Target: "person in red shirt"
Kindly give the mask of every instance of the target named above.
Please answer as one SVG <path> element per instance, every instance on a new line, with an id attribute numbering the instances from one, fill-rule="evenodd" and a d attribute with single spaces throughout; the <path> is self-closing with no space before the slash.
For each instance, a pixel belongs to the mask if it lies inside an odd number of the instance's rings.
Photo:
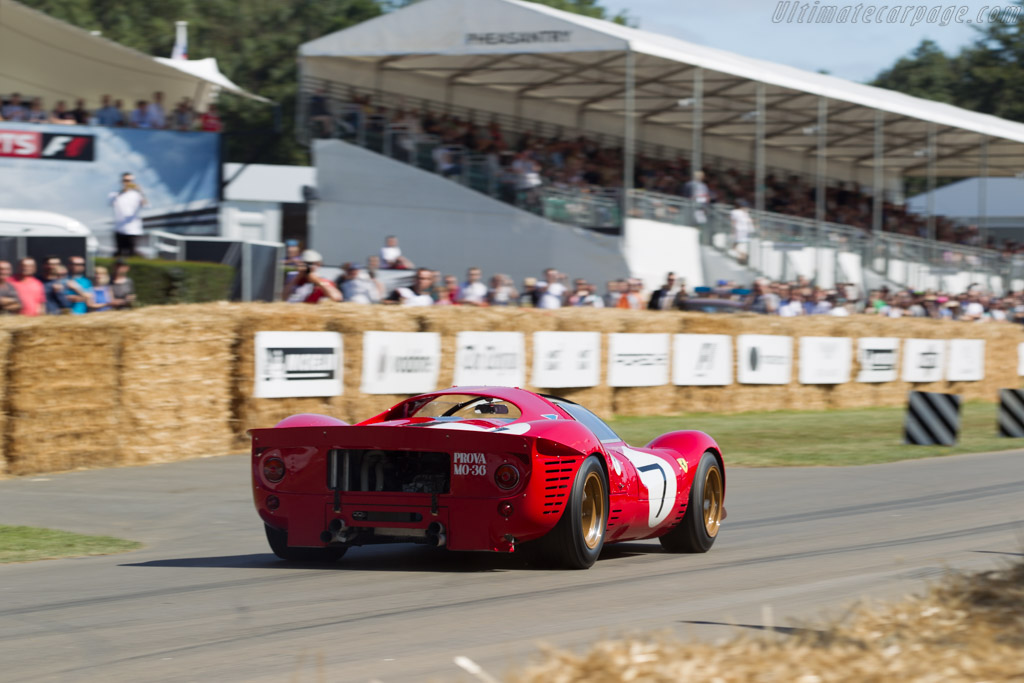
<path id="1" fill-rule="evenodd" d="M 19 273 L 13 277 L 9 281 L 17 293 L 22 305 L 21 314 L 28 316 L 38 316 L 41 312 L 45 312 L 45 291 L 43 283 L 34 276 L 37 271 L 37 264 L 33 258 L 23 258 L 19 263 Z"/>
<path id="2" fill-rule="evenodd" d="M 216 104 L 210 103 L 208 107 L 207 111 L 200 116 L 200 130 L 208 132 L 222 132 L 223 125 L 218 113 Z"/>

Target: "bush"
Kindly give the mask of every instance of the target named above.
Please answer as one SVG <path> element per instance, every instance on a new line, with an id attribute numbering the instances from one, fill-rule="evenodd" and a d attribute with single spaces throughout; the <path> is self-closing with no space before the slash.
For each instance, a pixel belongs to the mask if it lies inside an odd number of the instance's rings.
<path id="1" fill-rule="evenodd" d="M 230 266 L 216 263 L 176 261 L 130 258 L 124 260 L 130 267 L 129 275 L 134 282 L 138 305 L 153 305 L 210 302 L 230 299 L 236 270 Z M 96 265 L 106 267 L 113 277 L 114 258 L 96 258 Z"/>

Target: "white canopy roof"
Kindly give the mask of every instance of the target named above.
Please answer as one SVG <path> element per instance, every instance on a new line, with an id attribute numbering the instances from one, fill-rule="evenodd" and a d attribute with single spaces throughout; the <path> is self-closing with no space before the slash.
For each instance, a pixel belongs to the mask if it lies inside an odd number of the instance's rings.
<path id="1" fill-rule="evenodd" d="M 937 137 L 937 166 L 939 175 L 978 175 L 982 140 L 992 138 L 988 151 L 989 174 L 1010 175 L 1024 168 L 1024 124 L 825 75 L 776 64 L 519 0 L 425 0 L 302 45 L 299 52 L 305 76 L 344 78 L 344 74 L 372 68 L 377 76 L 367 84 L 387 92 L 389 78 L 403 73 L 417 80 L 392 78 L 393 83 L 416 83 L 416 91 L 444 103 L 460 98 L 451 91 L 476 89 L 478 103 L 486 92 L 496 101 L 542 112 L 538 101 L 574 112 L 571 118 L 615 116 L 623 131 L 627 53 L 632 53 L 635 67 L 635 106 L 640 140 L 688 142 L 693 124 L 694 71 L 702 68 L 704 138 L 740 141 L 747 150 L 755 136 L 757 83 L 765 83 L 765 132 L 768 149 L 786 150 L 806 157 L 816 155 L 819 95 L 828 98 L 828 162 L 869 169 L 874 163 L 874 129 L 876 112 L 884 112 L 885 170 L 920 175 L 926 170 L 928 130 L 934 126 Z M 341 60 L 350 68 L 332 68 L 329 63 Z"/>
<path id="2" fill-rule="evenodd" d="M 12 0 L 0 0 L 0 95 L 6 97 L 16 91 L 24 97 L 41 96 L 45 108 L 51 108 L 57 100 L 64 100 L 71 108 L 76 98 L 85 98 L 87 107 L 96 108 L 103 93 L 122 100 L 126 108 L 133 108 L 135 100 L 150 99 L 155 91 L 165 92 L 165 106 L 171 106 L 183 97 L 204 100 L 214 87 L 262 101 L 267 101 L 247 92 L 232 82 L 217 69 L 216 59 L 191 60 L 174 60 L 152 57 L 51 17 Z"/>

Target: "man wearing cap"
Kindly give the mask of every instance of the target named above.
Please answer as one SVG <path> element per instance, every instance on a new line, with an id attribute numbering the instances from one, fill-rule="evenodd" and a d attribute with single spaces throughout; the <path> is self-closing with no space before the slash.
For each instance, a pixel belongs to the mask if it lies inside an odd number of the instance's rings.
<path id="1" fill-rule="evenodd" d="M 300 253 L 301 262 L 296 276 L 286 285 L 284 299 L 290 303 L 317 303 L 323 299 L 339 302 L 343 300 L 342 295 L 333 282 L 318 275 L 317 271 L 322 263 L 322 256 L 316 250 L 308 249 Z"/>

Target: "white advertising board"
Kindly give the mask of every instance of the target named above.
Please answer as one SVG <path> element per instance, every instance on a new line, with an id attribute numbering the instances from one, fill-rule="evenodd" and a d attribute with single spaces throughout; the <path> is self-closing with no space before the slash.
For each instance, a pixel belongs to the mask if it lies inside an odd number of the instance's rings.
<path id="1" fill-rule="evenodd" d="M 669 362 L 670 338 L 668 334 L 650 333 L 614 333 L 609 335 L 608 385 L 614 387 L 659 386 L 669 384 Z"/>
<path id="2" fill-rule="evenodd" d="M 601 337 L 599 332 L 562 332 L 543 331 L 533 333 L 533 350 L 534 356 L 532 382 L 535 387 L 550 388 L 584 387 L 595 386 L 600 382 Z"/>
<path id="3" fill-rule="evenodd" d="M 672 372 L 673 384 L 681 386 L 725 386 L 733 383 L 733 361 L 732 338 L 728 335 L 676 334 L 673 340 L 673 361 Z"/>
<path id="4" fill-rule="evenodd" d="M 253 396 L 259 398 L 307 397 L 337 396 L 342 394 L 343 351 L 341 334 L 335 332 L 261 331 L 255 333 L 255 359 Z"/>
<path id="5" fill-rule="evenodd" d="M 800 347 L 798 379 L 801 384 L 842 384 L 850 381 L 852 362 L 852 339 L 843 337 L 812 337 L 800 337 Z"/>
<path id="6" fill-rule="evenodd" d="M 932 339 L 906 339 L 904 345 L 902 380 L 908 382 L 930 382 L 941 381 L 944 375 L 946 340 Z"/>
<path id="7" fill-rule="evenodd" d="M 404 332 L 368 331 L 363 333 L 363 361 L 361 391 L 368 394 L 416 394 L 436 390 L 440 363 L 440 334 L 433 332 Z"/>
<path id="8" fill-rule="evenodd" d="M 523 332 L 495 332 L 463 331 L 456 334 L 456 351 L 454 377 L 454 384 L 462 386 L 477 385 L 508 386 L 522 386 L 525 382 L 525 345 Z"/>
<path id="9" fill-rule="evenodd" d="M 892 382 L 898 380 L 899 354 L 899 338 L 871 337 L 866 337 L 858 339 L 858 360 L 860 366 L 856 381 L 866 383 Z"/>
<path id="10" fill-rule="evenodd" d="M 951 339 L 949 343 L 948 361 L 946 379 L 950 381 L 980 381 L 984 379 L 985 371 L 985 339 Z"/>
<path id="11" fill-rule="evenodd" d="M 738 335 L 737 340 L 737 351 L 739 356 L 738 371 L 738 381 L 742 384 L 790 384 L 792 372 L 793 340 L 791 336 L 763 335 Z"/>

